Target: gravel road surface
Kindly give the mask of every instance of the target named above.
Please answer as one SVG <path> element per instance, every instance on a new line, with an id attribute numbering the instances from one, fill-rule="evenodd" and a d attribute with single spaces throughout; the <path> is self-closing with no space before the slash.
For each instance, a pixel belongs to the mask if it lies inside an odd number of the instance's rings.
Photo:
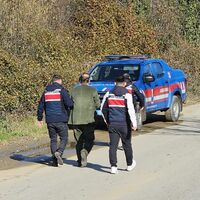
<path id="1" fill-rule="evenodd" d="M 36 164 L 0 171 L 0 200 L 42 200 L 46 199 L 51 200 L 121 200 L 200 200 L 200 188 L 199 190 L 200 181 L 200 104 L 185 107 L 184 113 L 181 117 L 181 123 L 174 125 L 172 124 L 164 128 L 160 128 L 149 133 L 139 135 L 133 138 L 133 142 L 134 154 L 137 165 L 135 169 L 130 172 L 126 171 L 126 165 L 123 151 L 118 151 L 118 161 L 119 173 L 115 175 L 110 174 L 110 168 L 108 160 L 108 146 L 102 142 L 102 147 L 92 151 L 88 159 L 88 165 L 85 169 L 76 167 L 76 157 L 72 156 L 64 160 L 64 165 L 58 168 L 50 167 L 44 164 Z M 160 122 L 161 124 L 166 122 Z"/>

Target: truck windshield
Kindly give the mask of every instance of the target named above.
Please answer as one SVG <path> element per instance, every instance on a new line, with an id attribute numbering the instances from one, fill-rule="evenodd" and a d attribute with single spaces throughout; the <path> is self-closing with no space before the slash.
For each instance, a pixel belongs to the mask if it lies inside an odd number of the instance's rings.
<path id="1" fill-rule="evenodd" d="M 91 71 L 90 76 L 90 81 L 93 82 L 95 81 L 114 82 L 115 80 L 118 76 L 122 76 L 123 74 L 128 73 L 131 77 L 132 81 L 134 81 L 138 80 L 139 74 L 139 65 L 125 65 L 122 64 L 118 65 L 98 65 Z"/>

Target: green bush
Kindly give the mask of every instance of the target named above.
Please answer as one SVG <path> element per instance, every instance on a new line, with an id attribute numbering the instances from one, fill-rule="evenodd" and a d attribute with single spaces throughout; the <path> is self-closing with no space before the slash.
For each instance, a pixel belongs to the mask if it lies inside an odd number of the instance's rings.
<path id="1" fill-rule="evenodd" d="M 120 1 L 111 0 L 111 1 L 86 0 L 68 1 L 61 0 L 49 1 L 51 2 L 36 0 L 20 0 L 19 5 L 14 1 L 5 0 L 0 2 L 0 24 L 2 25 L 0 31 L 0 79 L 1 83 L 0 92 L 0 113 L 2 117 L 9 113 L 15 113 L 24 114 L 28 112 L 35 112 L 39 98 L 44 88 L 50 81 L 53 74 L 61 74 L 64 79 L 64 85 L 68 88 L 77 81 L 79 74 L 87 70 L 104 56 L 108 54 L 147 54 L 156 57 L 163 57 L 173 66 L 183 69 L 188 74 L 189 90 L 198 95 L 200 88 L 198 81 L 194 81 L 192 78 L 199 77 L 199 64 L 198 64 L 200 53 L 198 40 L 192 40 L 197 42 L 191 44 L 188 35 L 193 30 L 191 25 L 187 32 L 187 38 L 182 30 L 184 28 L 183 23 L 187 28 L 192 15 L 187 14 L 187 19 L 181 21 L 183 14 L 186 10 L 177 10 L 177 5 L 175 1 L 165 2 L 167 1 L 156 2 L 148 0 Z M 195 14 L 197 7 L 191 7 Z M 194 33 L 198 36 L 197 28 Z M 195 6 L 200 4 L 193 3 Z"/>

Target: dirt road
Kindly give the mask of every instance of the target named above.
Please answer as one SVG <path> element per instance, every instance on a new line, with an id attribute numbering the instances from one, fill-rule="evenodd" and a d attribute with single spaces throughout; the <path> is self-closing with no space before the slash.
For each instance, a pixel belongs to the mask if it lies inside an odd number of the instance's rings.
<path id="1" fill-rule="evenodd" d="M 175 125 L 163 123 L 162 120 L 157 123 L 158 129 L 149 133 L 139 135 L 133 138 L 134 153 L 137 164 L 136 168 L 131 172 L 127 172 L 123 151 L 118 151 L 118 160 L 119 174 L 115 175 L 110 174 L 110 167 L 108 161 L 108 147 L 105 142 L 99 143 L 102 147 L 92 151 L 88 159 L 88 164 L 87 168 L 79 168 L 74 166 L 76 163 L 76 158 L 73 156 L 65 160 L 64 166 L 58 168 L 54 168 L 41 164 L 30 165 L 14 169 L 0 171 L 0 199 L 4 200 L 26 200 L 24 199 L 41 200 L 45 199 L 52 200 L 62 199 L 67 200 L 88 200 L 92 199 L 119 200 L 185 200 L 199 200 L 200 196 L 200 192 L 199 188 L 200 182 L 200 153 L 199 149 L 200 143 L 200 104 L 186 107 L 180 123 Z M 150 122 L 145 125 L 144 132 L 152 127 Z"/>

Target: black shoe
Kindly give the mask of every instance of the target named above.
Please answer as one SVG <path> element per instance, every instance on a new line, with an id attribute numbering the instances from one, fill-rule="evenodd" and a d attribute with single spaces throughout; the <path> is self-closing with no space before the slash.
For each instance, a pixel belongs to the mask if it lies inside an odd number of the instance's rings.
<path id="1" fill-rule="evenodd" d="M 57 159 L 57 161 L 59 165 L 63 165 L 63 160 L 61 156 L 61 153 L 59 152 L 55 152 L 55 156 Z"/>
<path id="2" fill-rule="evenodd" d="M 58 167 L 58 162 L 56 158 L 54 157 L 53 157 L 51 162 L 51 166 L 56 167 Z"/>

